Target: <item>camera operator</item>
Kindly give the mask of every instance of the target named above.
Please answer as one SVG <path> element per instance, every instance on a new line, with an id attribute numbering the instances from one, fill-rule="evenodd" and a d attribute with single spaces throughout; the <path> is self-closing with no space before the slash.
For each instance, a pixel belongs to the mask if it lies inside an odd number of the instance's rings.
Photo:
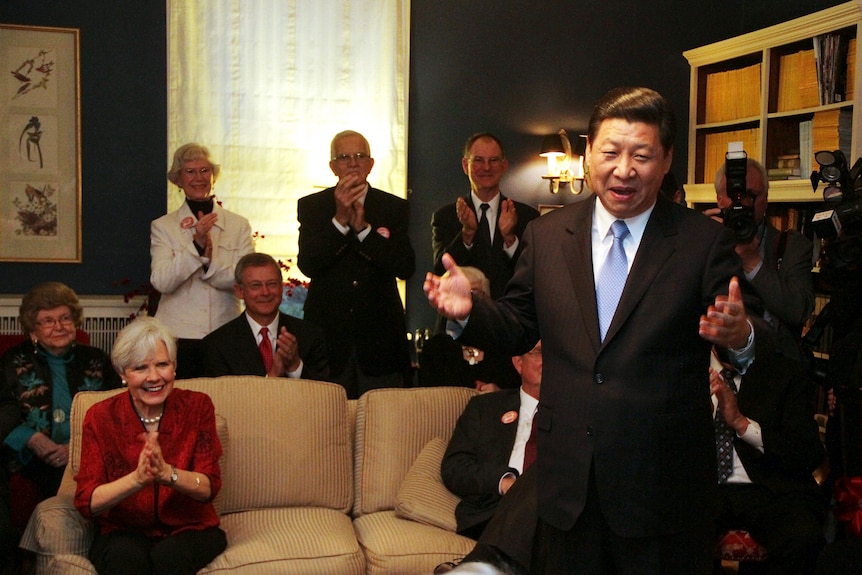
<path id="1" fill-rule="evenodd" d="M 812 260 L 812 242 L 794 230 L 783 232 L 770 225 L 765 217 L 767 205 L 768 187 L 767 172 L 759 162 L 748 158 L 745 180 L 745 191 L 740 198 L 730 198 L 727 191 L 726 163 L 717 171 L 715 182 L 716 196 L 718 207 L 705 210 L 705 214 L 720 222 L 724 222 L 728 210 L 737 207 L 754 216 L 753 239 L 741 238 L 735 249 L 742 261 L 745 277 L 763 303 L 762 317 L 776 332 L 777 350 L 781 355 L 799 361 L 803 360 L 799 345 L 802 327 L 813 311 L 814 292 L 811 274 Z"/>

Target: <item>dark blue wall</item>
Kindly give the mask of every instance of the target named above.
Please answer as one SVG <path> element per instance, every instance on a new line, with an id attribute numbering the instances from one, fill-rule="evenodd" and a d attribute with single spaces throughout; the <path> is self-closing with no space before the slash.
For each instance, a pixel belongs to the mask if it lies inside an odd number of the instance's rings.
<path id="1" fill-rule="evenodd" d="M 551 196 L 539 177 L 543 168 L 537 155 L 543 133 L 565 128 L 574 134 L 584 129 L 593 102 L 611 86 L 640 84 L 657 88 L 676 105 L 681 126 L 674 171 L 681 177 L 685 175 L 689 69 L 681 51 L 744 33 L 841 3 L 823 0 L 738 0 L 729 2 L 656 0 L 651 3 L 613 0 L 590 4 L 571 0 L 412 0 L 408 182 L 411 193 L 411 233 L 417 253 L 417 273 L 408 283 L 408 318 L 411 329 L 433 325 L 434 317 L 421 292 L 422 277 L 431 266 L 430 217 L 433 210 L 468 190 L 460 165 L 460 151 L 466 137 L 477 131 L 494 131 L 505 143 L 512 166 L 503 187 L 506 194 L 533 203 L 573 202 L 575 196 Z M 149 272 L 149 222 L 165 212 L 166 130 L 166 5 L 153 1 L 121 2 L 114 0 L 0 0 L 0 22 L 81 28 L 81 81 L 83 196 L 83 264 L 0 264 L 0 293 L 23 293 L 37 281 L 54 279 L 66 282 L 82 294 L 120 293 L 112 283 L 128 277 L 134 284 L 147 280 Z"/>
<path id="2" fill-rule="evenodd" d="M 149 222 L 166 212 L 166 93 L 166 10 L 163 2 L 124 2 L 93 0 L 1 0 L 0 5 L 0 23 L 79 28 L 81 116 L 82 204 L 82 236 L 83 260 L 81 264 L 0 263 L 0 293 L 24 293 L 37 281 L 62 280 L 81 294 L 120 294 L 113 282 L 128 279 L 136 286 L 149 278 Z"/>

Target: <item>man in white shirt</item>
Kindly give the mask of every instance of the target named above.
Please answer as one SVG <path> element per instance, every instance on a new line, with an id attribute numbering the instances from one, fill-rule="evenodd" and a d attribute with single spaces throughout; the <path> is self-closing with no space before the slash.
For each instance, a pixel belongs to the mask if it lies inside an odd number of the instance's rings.
<path id="1" fill-rule="evenodd" d="M 441 465 L 441 476 L 446 487 L 462 499 L 456 509 L 458 533 L 476 539 L 493 515 L 500 500 L 523 472 L 535 459 L 535 435 L 530 442 L 533 418 L 538 404 L 542 373 L 542 345 L 540 341 L 527 353 L 511 359 L 521 378 L 521 386 L 517 389 L 508 389 L 478 395 L 472 398 L 459 418 Z"/>

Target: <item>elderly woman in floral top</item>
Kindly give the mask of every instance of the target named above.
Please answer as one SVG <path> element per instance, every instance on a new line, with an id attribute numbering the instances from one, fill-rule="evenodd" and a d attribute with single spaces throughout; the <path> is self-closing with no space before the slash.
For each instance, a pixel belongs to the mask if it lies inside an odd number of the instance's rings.
<path id="1" fill-rule="evenodd" d="M 19 472 L 37 486 L 43 499 L 57 492 L 68 459 L 69 415 L 73 396 L 79 391 L 118 388 L 121 380 L 114 371 L 106 354 L 98 348 L 76 343 L 76 329 L 82 325 L 83 315 L 82 308 L 74 291 L 63 283 L 47 282 L 36 286 L 24 296 L 20 308 L 19 321 L 27 340 L 7 351 L 0 360 L 0 394 L 16 398 L 20 410 L 20 422 L 3 440 L 8 465 L 13 473 Z"/>

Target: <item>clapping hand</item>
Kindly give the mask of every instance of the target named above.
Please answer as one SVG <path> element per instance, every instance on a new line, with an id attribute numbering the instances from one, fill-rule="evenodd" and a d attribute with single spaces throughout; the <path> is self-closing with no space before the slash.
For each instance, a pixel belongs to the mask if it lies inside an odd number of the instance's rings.
<path id="1" fill-rule="evenodd" d="M 449 319 L 456 320 L 462 320 L 467 318 L 472 310 L 472 297 L 470 283 L 468 279 L 463 273 L 460 267 L 456 265 L 452 256 L 447 253 L 443 255 L 442 261 L 446 272 L 442 277 L 429 272 L 426 276 L 423 288 L 430 303 L 440 314 Z"/>

